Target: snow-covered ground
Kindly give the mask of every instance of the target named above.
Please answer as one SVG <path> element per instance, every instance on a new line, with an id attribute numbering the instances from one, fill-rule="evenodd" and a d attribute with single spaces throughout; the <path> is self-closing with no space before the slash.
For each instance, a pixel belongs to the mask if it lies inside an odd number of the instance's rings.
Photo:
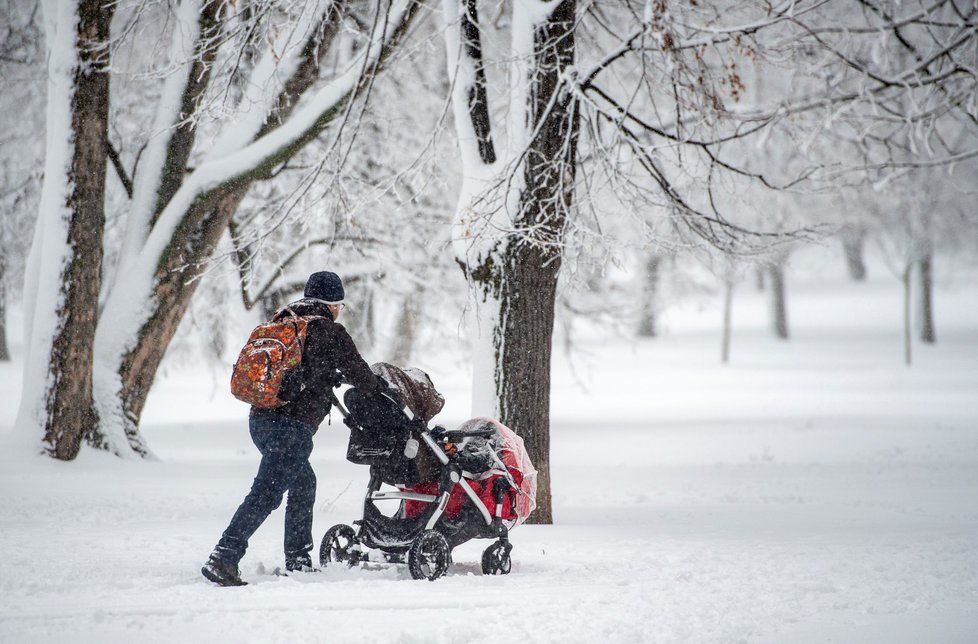
<path id="1" fill-rule="evenodd" d="M 0 642 L 40 641 L 625 642 L 691 641 L 810 642 L 966 642 L 978 639 L 978 285 L 973 275 L 944 282 L 937 295 L 939 345 L 917 348 L 913 369 L 901 364 L 899 283 L 877 271 L 868 284 L 852 284 L 840 277 L 806 281 L 796 266 L 789 295 L 793 339 L 786 344 L 770 338 L 764 327 L 765 299 L 746 285 L 738 295 L 732 365 L 720 367 L 717 309 L 670 311 L 663 338 L 637 343 L 586 335 L 572 368 L 564 356 L 556 357 L 552 433 L 556 526 L 524 526 L 513 533 L 515 565 L 509 577 L 483 577 L 477 564 L 484 541 L 462 545 L 447 577 L 433 583 L 412 581 L 404 568 L 333 570 L 300 578 L 281 578 L 266 572 L 281 564 L 282 510 L 259 530 L 241 567 L 248 587 L 220 590 L 201 579 L 198 570 L 249 485 L 259 458 L 247 435 L 244 406 L 230 399 L 223 374 L 203 371 L 161 381 L 149 402 L 144 427 L 159 462 L 125 462 L 90 452 L 70 464 L 0 455 Z M 345 429 L 337 424 L 321 428 L 312 460 L 319 479 L 315 532 L 357 518 L 367 471 L 343 461 Z M 433 365 L 421 361 L 451 401 L 439 420 L 451 425 L 467 417 L 467 375 L 445 360 Z M 0 366 L 2 390 L 17 393 L 20 365 Z M 10 396 L 0 414 L 0 436 L 8 430 L 17 407 Z"/>

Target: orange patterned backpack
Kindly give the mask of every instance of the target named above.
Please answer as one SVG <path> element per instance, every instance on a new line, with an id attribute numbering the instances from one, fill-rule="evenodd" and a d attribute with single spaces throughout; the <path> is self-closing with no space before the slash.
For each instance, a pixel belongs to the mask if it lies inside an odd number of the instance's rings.
<path id="1" fill-rule="evenodd" d="M 267 409 L 279 407 L 288 402 L 279 399 L 278 395 L 288 372 L 300 366 L 306 338 L 308 322 L 321 316 L 297 316 L 291 309 L 287 308 L 275 315 L 271 321 L 260 325 L 253 330 L 247 342 L 240 352 L 232 373 L 231 390 L 235 397 L 256 407 Z"/>

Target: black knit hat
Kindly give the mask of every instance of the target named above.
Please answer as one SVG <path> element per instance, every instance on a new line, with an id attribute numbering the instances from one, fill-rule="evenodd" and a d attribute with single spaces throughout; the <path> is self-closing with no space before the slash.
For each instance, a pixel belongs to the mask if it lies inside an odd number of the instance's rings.
<path id="1" fill-rule="evenodd" d="M 345 294 L 341 278 L 335 273 L 327 271 L 313 273 L 308 279 L 304 291 L 304 296 L 321 300 L 331 303 L 337 303 L 343 301 Z"/>

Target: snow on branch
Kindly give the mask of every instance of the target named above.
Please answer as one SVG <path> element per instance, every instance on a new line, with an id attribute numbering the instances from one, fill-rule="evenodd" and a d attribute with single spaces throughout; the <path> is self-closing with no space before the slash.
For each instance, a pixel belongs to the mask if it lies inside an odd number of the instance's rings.
<path id="1" fill-rule="evenodd" d="M 144 255 L 153 259 L 160 257 L 183 219 L 195 203 L 222 187 L 268 171 L 324 129 L 354 94 L 365 78 L 364 73 L 375 69 L 383 54 L 405 27 L 417 4 L 414 0 L 400 0 L 390 7 L 385 19 L 375 29 L 370 41 L 343 73 L 320 89 L 305 105 L 300 106 L 284 124 L 240 149 L 221 156 L 211 157 L 195 169 L 185 180 L 184 184 L 161 215 L 148 240 Z"/>

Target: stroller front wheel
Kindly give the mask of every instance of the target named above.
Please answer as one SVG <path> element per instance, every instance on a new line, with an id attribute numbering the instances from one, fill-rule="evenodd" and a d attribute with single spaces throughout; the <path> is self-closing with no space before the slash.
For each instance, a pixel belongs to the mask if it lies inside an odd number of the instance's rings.
<path id="1" fill-rule="evenodd" d="M 328 563 L 343 563 L 351 567 L 359 563 L 361 554 L 358 545 L 354 528 L 345 524 L 339 524 L 330 528 L 323 537 L 320 549 L 320 564 L 325 567 Z"/>
<path id="2" fill-rule="evenodd" d="M 412 578 L 433 581 L 444 574 L 447 570 L 451 559 L 451 549 L 445 537 L 439 532 L 435 530 L 426 530 L 415 539 L 408 553 L 408 565 Z"/>
<path id="3" fill-rule="evenodd" d="M 497 542 L 486 549 L 482 556 L 481 565 L 483 574 L 488 575 L 504 575 L 510 573 L 512 565 L 510 554 L 512 547 L 501 542 Z"/>

